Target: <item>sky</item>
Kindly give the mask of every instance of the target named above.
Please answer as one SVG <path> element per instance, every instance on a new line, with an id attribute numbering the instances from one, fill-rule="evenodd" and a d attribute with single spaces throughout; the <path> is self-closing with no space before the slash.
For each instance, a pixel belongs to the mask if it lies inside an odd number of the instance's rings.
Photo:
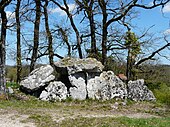
<path id="1" fill-rule="evenodd" d="M 134 27 L 135 25 L 134 32 L 135 30 L 137 31 L 142 28 L 143 29 L 147 29 L 152 26 L 154 26 L 148 31 L 151 32 L 156 33 L 158 36 L 161 35 L 165 34 L 170 36 L 170 1 L 162 10 L 160 7 L 150 10 L 138 9 L 136 10 L 140 12 L 138 17 L 133 20 Z M 49 9 L 49 13 L 52 14 L 51 17 L 52 18 L 56 18 L 56 17 L 64 20 L 65 18 L 66 20 L 66 16 L 65 12 L 64 12 L 58 8 L 52 8 L 54 9 Z M 9 34 L 7 36 L 7 45 L 8 43 L 7 52 L 9 52 L 15 49 L 15 42 L 16 40 L 14 38 L 15 35 L 11 33 L 8 31 Z M 15 14 L 11 12 L 11 9 L 9 8 L 6 9 L 7 16 L 10 22 L 15 16 Z M 7 65 L 14 65 L 16 64 L 14 60 L 11 60 L 10 56 L 12 54 L 8 53 L 9 55 L 7 55 L 7 62 L 6 60 Z M 170 61 L 167 60 L 163 58 L 160 59 L 161 63 L 170 65 Z M 70 10 L 71 10 L 75 9 L 75 5 L 74 3 L 70 3 L 69 6 Z M 167 55 L 170 54 L 170 51 L 166 50 L 163 52 L 162 53 Z M 60 52 L 59 50 L 59 54 L 64 54 L 63 49 Z M 149 2 L 151 0 L 147 0 L 145 1 L 149 3 L 147 4 L 153 4 Z M 51 20 L 51 24 L 53 24 L 55 20 Z M 161 41 L 162 45 L 166 43 Z M 63 20 L 59 21 L 62 22 L 62 21 Z M 28 26 L 27 26 L 28 28 L 30 27 Z M 170 55 L 169 56 L 170 58 Z"/>

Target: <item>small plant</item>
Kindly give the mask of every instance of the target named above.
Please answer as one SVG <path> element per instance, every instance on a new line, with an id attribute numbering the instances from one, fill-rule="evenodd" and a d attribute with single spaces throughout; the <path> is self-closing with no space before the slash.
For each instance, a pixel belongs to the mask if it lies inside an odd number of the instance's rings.
<path id="1" fill-rule="evenodd" d="M 7 82 L 6 87 L 10 87 L 14 89 L 15 89 L 19 88 L 19 84 L 18 84 L 14 82 Z"/>

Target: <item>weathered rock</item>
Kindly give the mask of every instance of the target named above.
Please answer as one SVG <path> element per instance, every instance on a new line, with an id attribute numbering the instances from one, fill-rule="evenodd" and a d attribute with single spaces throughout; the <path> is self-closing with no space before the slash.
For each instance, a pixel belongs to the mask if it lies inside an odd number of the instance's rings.
<path id="1" fill-rule="evenodd" d="M 41 92 L 43 93 L 41 93 L 39 98 L 42 100 L 49 101 L 61 100 L 59 101 L 64 100 L 67 98 L 67 94 L 68 95 L 66 86 L 61 82 L 59 81 L 53 81 L 55 82 L 50 82 L 50 84 L 45 88 L 46 89 Z"/>
<path id="2" fill-rule="evenodd" d="M 84 73 L 77 73 L 73 75 L 70 75 L 69 78 L 70 82 L 72 85 L 72 87 L 70 87 L 70 95 L 73 99 L 84 100 L 85 100 L 87 96 L 86 85 L 86 79 Z"/>
<path id="3" fill-rule="evenodd" d="M 99 75 L 102 71 L 104 67 L 100 62 L 93 58 L 80 59 L 76 58 L 65 58 L 60 61 L 55 63 L 56 70 L 60 73 L 61 77 L 65 77 L 67 76 L 69 81 L 69 82 L 66 80 L 62 80 L 63 83 L 65 83 L 69 90 L 70 94 L 70 96 L 74 99 L 76 99 L 83 100 L 87 98 L 87 77 L 90 75 Z"/>
<path id="4" fill-rule="evenodd" d="M 79 58 L 64 58 L 66 59 L 62 59 L 61 61 L 55 63 L 56 69 L 59 71 L 57 72 L 61 72 L 61 73 L 70 75 L 73 74 L 84 71 L 87 72 L 100 72 L 102 71 L 104 67 L 101 63 L 102 62 L 100 62 L 93 58 L 77 59 Z"/>
<path id="5" fill-rule="evenodd" d="M 54 77 L 56 76 L 52 75 L 52 74 L 54 70 L 52 66 L 48 65 L 44 66 L 41 66 L 41 67 L 34 70 L 30 73 L 28 77 L 25 78 L 25 79 L 21 81 L 20 86 L 21 90 L 27 93 L 29 93 L 34 94 L 32 93 L 37 92 L 38 88 L 39 89 L 47 85 L 47 83 L 48 83 L 56 78 Z M 39 93 L 35 93 L 37 94 Z"/>
<path id="6" fill-rule="evenodd" d="M 54 82 L 55 76 L 51 74 L 54 72 L 53 68 L 49 65 L 38 68 L 33 71 L 29 75 L 25 80 L 21 81 L 21 90 L 36 96 L 43 100 L 51 101 L 60 100 L 64 100 L 69 96 L 75 99 L 84 100 L 87 98 L 105 100 L 109 100 L 114 98 L 123 99 L 128 98 L 136 101 L 149 100 L 156 100 L 153 94 L 144 84 L 144 80 L 130 81 L 127 86 L 122 80 L 127 80 L 127 78 L 121 73 L 118 78 L 112 71 L 102 72 L 104 67 L 100 62 L 93 58 L 80 59 L 74 58 L 66 58 L 55 63 L 55 68 L 58 73 L 60 73 L 60 77 L 56 80 L 59 80 Z"/>
<path id="7" fill-rule="evenodd" d="M 141 101 L 145 100 L 150 101 L 155 101 L 156 99 L 152 92 L 153 91 L 150 91 L 144 83 L 144 80 L 142 79 L 138 79 L 140 80 L 133 81 L 129 81 L 128 84 L 128 98 L 133 100 L 136 101 Z"/>
<path id="8" fill-rule="evenodd" d="M 127 94 L 126 85 L 111 71 L 107 71 L 109 72 L 104 72 L 99 75 L 101 76 L 96 76 L 95 78 L 89 79 L 87 85 L 88 97 L 93 99 L 110 100 L 108 99 L 118 98 L 122 98 L 120 99 L 126 98 Z"/>

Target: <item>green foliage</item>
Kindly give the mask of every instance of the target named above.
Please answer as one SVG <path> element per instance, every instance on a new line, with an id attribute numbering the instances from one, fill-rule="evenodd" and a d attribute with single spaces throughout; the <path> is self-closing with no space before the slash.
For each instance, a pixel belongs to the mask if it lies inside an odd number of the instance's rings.
<path id="1" fill-rule="evenodd" d="M 17 78 L 17 67 L 15 66 L 6 66 L 6 78 L 8 78 L 11 82 L 15 82 Z M 21 78 L 23 78 L 27 76 L 28 76 L 29 72 L 29 65 L 24 65 L 22 68 Z"/>
<path id="2" fill-rule="evenodd" d="M 16 89 L 20 87 L 19 84 L 18 84 L 14 82 L 7 82 L 6 87 L 12 87 L 10 88 Z"/>
<path id="3" fill-rule="evenodd" d="M 131 51 L 130 51 L 133 56 L 135 56 L 140 53 L 141 50 L 140 45 L 140 44 L 136 35 L 134 35 L 136 34 L 130 31 L 128 31 L 127 33 L 126 31 L 125 42 L 125 46 L 129 49 L 131 49 Z"/>
<path id="4" fill-rule="evenodd" d="M 170 107 L 170 87 L 168 87 L 165 83 L 161 83 L 157 85 L 154 85 L 158 88 L 153 90 L 154 94 L 159 102 L 164 103 Z"/>
<path id="5" fill-rule="evenodd" d="M 158 102 L 165 104 L 168 106 L 170 106 L 170 87 L 166 86 L 168 85 L 162 82 L 161 82 L 153 83 L 155 82 L 146 81 L 146 83 L 148 87 L 151 91 L 153 91 L 154 94 Z"/>

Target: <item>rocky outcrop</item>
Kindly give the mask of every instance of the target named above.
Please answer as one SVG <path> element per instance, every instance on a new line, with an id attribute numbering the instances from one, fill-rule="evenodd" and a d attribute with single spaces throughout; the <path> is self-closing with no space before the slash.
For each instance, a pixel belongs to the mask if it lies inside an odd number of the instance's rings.
<path id="1" fill-rule="evenodd" d="M 150 91 L 144 83 L 144 80 L 142 79 L 141 79 L 134 81 L 129 81 L 128 83 L 128 87 L 127 85 L 128 89 L 128 98 L 133 100 L 136 101 L 141 101 L 145 100 L 150 101 L 155 101 L 156 99 L 152 92 L 153 91 Z"/>
<path id="2" fill-rule="evenodd" d="M 54 80 L 55 78 L 56 77 L 52 74 L 54 70 L 52 66 L 48 65 L 44 66 L 41 66 L 41 67 L 34 70 L 23 80 L 21 81 L 20 86 L 21 91 L 23 91 L 30 94 L 37 96 L 39 96 L 39 95 L 41 91 L 42 88 L 43 90 L 45 86 L 49 84 L 48 83 Z"/>
<path id="3" fill-rule="evenodd" d="M 48 101 L 52 101 L 59 100 L 59 101 L 64 100 L 66 99 L 68 94 L 67 93 L 67 89 L 65 85 L 61 82 L 59 80 L 59 82 L 57 81 L 53 81 L 55 82 L 51 82 L 45 89 L 46 90 L 41 91 L 43 92 L 41 93 L 39 98 L 42 100 Z"/>

